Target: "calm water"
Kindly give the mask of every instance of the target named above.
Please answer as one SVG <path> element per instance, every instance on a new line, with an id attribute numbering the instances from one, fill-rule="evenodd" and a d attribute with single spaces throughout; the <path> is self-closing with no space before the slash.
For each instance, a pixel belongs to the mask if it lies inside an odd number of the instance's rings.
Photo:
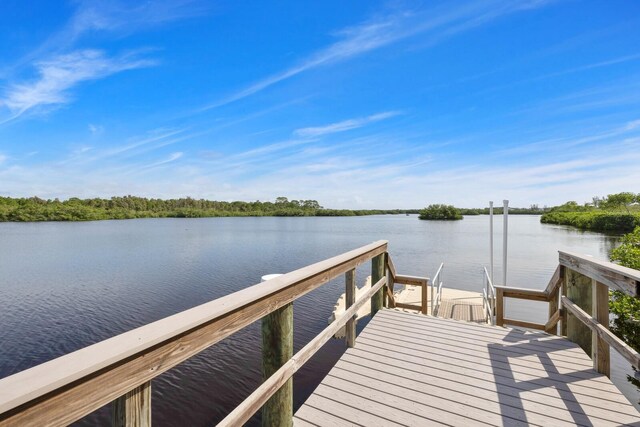
<path id="1" fill-rule="evenodd" d="M 480 291 L 482 282 L 481 267 L 488 264 L 488 216 L 468 217 L 458 222 L 429 222 L 405 215 L 331 218 L 254 218 L 154 219 L 76 223 L 0 223 L 0 378 L 96 342 L 257 283 L 263 274 L 287 272 L 383 238 L 389 241 L 389 247 L 399 273 L 432 276 L 440 262 L 445 261 L 445 286 Z M 259 326 L 258 322 L 158 378 L 153 384 L 153 422 L 157 425 L 212 425 L 244 399 L 260 382 Z M 508 284 L 544 289 L 557 264 L 557 250 L 570 250 L 606 259 L 617 238 L 539 223 L 538 216 L 510 216 Z M 297 351 L 325 327 L 335 300 L 344 290 L 342 277 L 295 302 L 294 307 L 294 344 Z M 342 341 L 332 340 L 294 377 L 296 406 L 300 405 L 345 349 Z M 544 322 L 548 310 L 544 303 L 507 304 L 508 317 Z M 502 277 L 498 264 L 501 259 L 501 219 L 495 217 L 496 278 Z M 614 358 L 614 381 L 630 393 L 619 359 Z M 108 423 L 107 407 L 83 421 L 87 424 Z M 369 264 L 358 269 L 359 284 L 368 275 Z"/>

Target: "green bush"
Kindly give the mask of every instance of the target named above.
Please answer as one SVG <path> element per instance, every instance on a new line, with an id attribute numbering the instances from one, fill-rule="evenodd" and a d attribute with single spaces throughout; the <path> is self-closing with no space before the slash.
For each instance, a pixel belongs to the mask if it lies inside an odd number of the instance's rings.
<path id="1" fill-rule="evenodd" d="M 432 204 L 427 207 L 419 212 L 419 219 L 426 220 L 460 220 L 464 218 L 458 209 L 451 205 L 437 204 Z"/>
<path id="2" fill-rule="evenodd" d="M 631 214 L 603 211 L 561 211 L 553 210 L 542 215 L 541 222 L 544 223 L 573 226 L 581 229 L 594 231 L 626 233 L 631 232 L 636 226 L 640 226 L 640 214 Z"/>
<path id="3" fill-rule="evenodd" d="M 610 323 L 610 330 L 616 335 L 637 351 L 640 351 L 640 298 L 627 295 L 619 291 L 613 291 L 610 295 L 609 308 L 611 313 L 615 315 L 615 319 Z M 637 227 L 633 232 L 624 236 L 621 245 L 613 250 L 611 254 L 611 260 L 629 268 L 640 270 L 640 227 Z M 636 386 L 640 388 L 640 381 L 628 375 L 628 380 Z"/>

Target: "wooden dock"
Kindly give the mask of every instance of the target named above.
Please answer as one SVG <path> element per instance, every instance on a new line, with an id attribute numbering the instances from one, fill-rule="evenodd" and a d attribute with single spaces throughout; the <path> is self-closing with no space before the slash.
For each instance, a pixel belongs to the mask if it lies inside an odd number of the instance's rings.
<path id="1" fill-rule="evenodd" d="M 442 312 L 447 297 L 443 289 L 442 264 L 433 278 L 397 274 L 385 241 L 378 241 L 274 278 L 97 343 L 0 380 L 0 426 L 66 426 L 111 402 L 113 426 L 151 426 L 152 384 L 156 377 L 257 321 L 261 321 L 263 383 L 217 424 L 223 426 L 241 426 L 260 410 L 263 426 L 322 425 L 410 426 L 439 425 L 640 426 L 640 414 L 608 379 L 610 372 L 610 351 L 616 351 L 634 367 L 640 371 L 640 354 L 609 331 L 608 297 L 610 288 L 640 298 L 640 272 L 580 255 L 560 252 L 557 270 L 544 290 L 487 285 L 482 294 L 483 310 L 492 326 L 430 316 Z M 344 274 L 345 294 L 344 311 L 297 352 L 293 354 L 293 301 Z M 300 410 L 293 414 L 293 375 L 343 328 L 348 349 Z M 548 320 L 544 325 L 504 317 L 504 301 L 508 297 L 548 303 Z M 420 288 L 419 301 L 403 302 L 396 299 L 395 284 Z M 367 262 L 371 270 L 370 287 L 356 293 L 356 268 Z M 356 315 L 367 305 L 373 319 L 356 337 Z M 536 329 L 546 332 L 524 332 L 504 325 Z"/>
<path id="2" fill-rule="evenodd" d="M 447 287 L 442 289 L 442 295 L 439 302 L 435 316 L 448 319 L 462 320 L 479 323 L 487 323 L 487 318 L 483 306 L 483 297 L 481 293 L 468 291 Z M 402 290 L 397 292 L 395 298 L 396 304 L 411 305 L 418 306 L 422 298 L 422 288 L 415 286 L 407 286 Z M 427 314 L 433 314 L 431 311 L 431 300 L 429 292 L 427 294 Z M 419 312 L 418 308 L 413 309 L 402 309 L 411 312 Z"/>
<path id="3" fill-rule="evenodd" d="M 474 292 L 446 287 L 441 289 L 441 294 L 435 312 L 435 316 L 450 319 L 461 320 L 478 323 L 487 323 L 488 319 L 483 305 L 483 293 Z M 403 311 L 414 313 L 423 311 L 422 302 L 426 304 L 426 314 L 432 315 L 432 301 L 430 289 L 431 284 L 428 285 L 425 300 L 422 295 L 423 290 L 421 286 L 406 285 L 401 289 L 394 291 L 394 303 L 396 308 Z M 338 298 L 328 322 L 330 324 L 342 315 L 346 308 L 346 292 Z M 356 300 L 371 287 L 371 277 L 368 277 L 362 287 L 356 288 L 355 296 Z M 358 311 L 356 315 L 358 319 L 364 318 L 371 315 L 371 305 L 364 304 Z M 345 327 L 336 334 L 336 338 L 343 338 L 345 334 Z"/>
<path id="4" fill-rule="evenodd" d="M 464 426 L 480 425 L 511 426 L 537 425 L 542 426 L 601 426 L 640 425 L 640 415 L 606 376 L 595 371 L 591 360 L 580 347 L 564 338 L 540 332 L 527 332 L 384 309 L 379 312 L 358 336 L 356 346 L 347 350 L 338 362 L 295 415 L 294 426 L 400 426 L 441 425 Z"/>

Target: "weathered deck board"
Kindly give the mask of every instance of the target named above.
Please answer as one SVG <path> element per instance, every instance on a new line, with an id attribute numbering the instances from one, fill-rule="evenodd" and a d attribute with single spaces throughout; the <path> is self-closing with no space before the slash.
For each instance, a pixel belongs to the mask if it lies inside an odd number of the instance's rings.
<path id="1" fill-rule="evenodd" d="M 451 319 L 462 320 L 478 323 L 485 323 L 486 321 L 484 310 L 482 304 L 482 294 L 477 292 L 472 292 L 446 287 L 442 291 L 442 297 L 436 314 L 439 317 Z M 396 302 L 418 306 L 421 304 L 422 292 L 420 287 L 414 286 L 407 286 L 396 294 Z M 431 299 L 431 295 L 428 291 L 427 298 L 427 302 L 428 314 L 432 314 L 430 305 Z M 417 312 L 418 310 L 403 309 L 409 312 Z"/>
<path id="2" fill-rule="evenodd" d="M 640 414 L 607 378 L 593 370 L 591 360 L 579 347 L 565 339 L 541 333 L 494 327 L 392 310 L 381 310 L 357 337 L 356 348 L 349 348 L 307 401 L 295 414 L 295 425 L 337 426 L 358 425 L 465 425 L 613 426 L 628 425 L 640 426 Z"/>

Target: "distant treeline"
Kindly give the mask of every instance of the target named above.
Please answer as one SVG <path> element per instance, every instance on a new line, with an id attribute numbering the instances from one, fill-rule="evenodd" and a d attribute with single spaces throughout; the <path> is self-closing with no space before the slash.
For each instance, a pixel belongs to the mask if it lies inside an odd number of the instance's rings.
<path id="1" fill-rule="evenodd" d="M 633 231 L 635 227 L 640 226 L 640 195 L 628 192 L 610 194 L 606 197 L 594 197 L 593 202 L 580 205 L 574 200 L 553 208 L 541 217 L 541 222 L 545 223 L 574 226 L 581 229 L 605 232 L 626 233 Z"/>
<path id="2" fill-rule="evenodd" d="M 346 210 L 326 209 L 314 200 L 289 200 L 285 197 L 278 197 L 275 202 L 247 202 L 239 201 L 229 202 L 187 198 L 163 200 L 129 196 L 106 199 L 97 198 L 89 199 L 71 198 L 67 200 L 46 200 L 35 197 L 27 198 L 18 198 L 0 197 L 0 221 L 82 221 L 116 219 L 151 218 L 187 218 L 241 216 L 354 216 L 384 214 L 418 213 L 418 209 L 412 210 Z"/>

